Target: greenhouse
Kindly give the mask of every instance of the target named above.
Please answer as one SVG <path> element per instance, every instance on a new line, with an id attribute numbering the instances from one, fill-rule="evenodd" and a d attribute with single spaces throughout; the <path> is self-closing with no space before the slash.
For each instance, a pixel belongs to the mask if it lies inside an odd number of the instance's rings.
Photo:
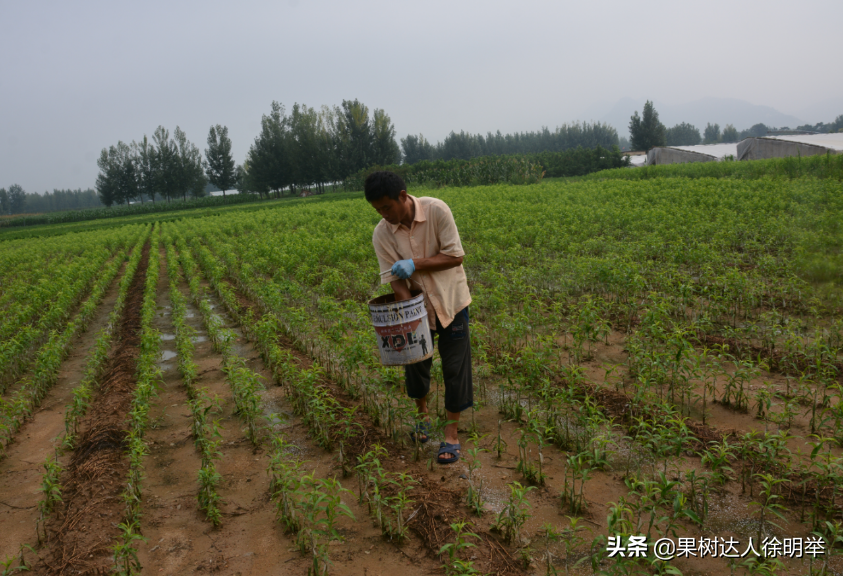
<path id="1" fill-rule="evenodd" d="M 719 144 L 684 146 L 656 147 L 648 151 L 646 165 L 668 164 L 719 161 L 729 156 L 737 158 L 737 143 L 721 143 Z"/>
<path id="2" fill-rule="evenodd" d="M 750 160 L 770 158 L 778 158 L 792 156 L 803 156 L 820 155 L 828 153 L 837 154 L 843 153 L 843 133 L 826 134 L 782 135 L 748 138 L 737 144 L 737 152 L 736 159 L 741 160 Z"/>

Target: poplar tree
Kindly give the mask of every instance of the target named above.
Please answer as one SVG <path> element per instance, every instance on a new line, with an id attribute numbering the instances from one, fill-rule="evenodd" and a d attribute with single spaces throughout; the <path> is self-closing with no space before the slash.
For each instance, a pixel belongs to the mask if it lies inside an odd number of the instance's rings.
<path id="1" fill-rule="evenodd" d="M 96 181 L 96 187 L 102 203 L 109 207 L 113 204 L 128 204 L 138 196 L 136 162 L 132 147 L 119 140 L 118 145 L 102 149 L 100 157 L 97 162 L 100 171 Z"/>
<path id="2" fill-rule="evenodd" d="M 733 143 L 739 141 L 739 134 L 736 128 L 731 124 L 727 124 L 722 133 L 722 142 L 727 143 Z"/>
<path id="3" fill-rule="evenodd" d="M 704 137 L 703 144 L 715 144 L 721 141 L 721 137 L 720 128 L 719 124 L 715 123 L 716 124 L 707 123 L 706 127 L 704 131 Z"/>
<path id="4" fill-rule="evenodd" d="M 138 187 L 139 195 L 142 201 L 144 196 L 149 197 L 154 204 L 155 198 L 155 174 L 154 170 L 155 154 L 154 146 L 150 142 L 145 134 L 140 143 L 133 143 L 136 158 Z"/>
<path id="5" fill-rule="evenodd" d="M 183 199 L 187 199 L 188 193 L 191 197 L 198 198 L 204 196 L 207 182 L 203 168 L 201 154 L 198 148 L 188 140 L 185 133 L 177 126 L 173 133 L 174 147 L 176 151 L 176 158 L 174 179 L 177 183 L 176 187 Z"/>
<path id="6" fill-rule="evenodd" d="M 642 115 L 639 117 L 638 111 L 634 112 L 629 125 L 630 139 L 632 149 L 638 151 L 646 151 L 654 147 L 666 145 L 666 130 L 664 125 L 660 122 L 658 114 L 652 102 L 648 100 L 645 104 Z"/>
<path id="7" fill-rule="evenodd" d="M 15 214 L 23 213 L 25 211 L 26 199 L 26 193 L 22 187 L 17 184 L 12 184 L 7 191 L 7 200 L 10 214 Z"/>
<path id="8" fill-rule="evenodd" d="M 372 132 L 372 144 L 373 164 L 384 165 L 396 164 L 400 161 L 401 157 L 400 149 L 395 139 L 395 129 L 390 118 L 383 109 L 375 109 L 373 113 Z"/>
<path id="9" fill-rule="evenodd" d="M 284 108 L 279 102 L 272 101 L 270 115 L 263 115 L 261 122 L 261 131 L 250 148 L 245 165 L 247 169 L 249 187 L 260 194 L 267 194 L 271 191 L 279 191 L 292 183 L 287 154 L 287 144 L 285 135 L 286 123 Z"/>
<path id="10" fill-rule="evenodd" d="M 152 157 L 152 180 L 155 190 L 169 202 L 177 195 L 177 184 L 175 176 L 178 161 L 177 152 L 174 145 L 171 141 L 169 131 L 160 125 L 153 134 L 152 138 L 153 144 Z"/>
<path id="11" fill-rule="evenodd" d="M 232 144 L 228 136 L 228 127 L 217 124 L 216 126 L 211 126 L 207 140 L 208 147 L 205 151 L 205 157 L 204 166 L 207 179 L 223 192 L 224 197 L 226 191 L 233 188 L 236 181 L 236 173 L 235 162 L 231 153 Z"/>

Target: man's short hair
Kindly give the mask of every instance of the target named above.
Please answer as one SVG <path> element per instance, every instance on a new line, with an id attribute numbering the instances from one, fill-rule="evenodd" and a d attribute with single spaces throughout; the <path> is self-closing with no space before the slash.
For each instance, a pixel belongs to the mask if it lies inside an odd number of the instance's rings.
<path id="1" fill-rule="evenodd" d="M 386 195 L 393 200 L 398 200 L 401 191 L 407 189 L 404 181 L 399 175 L 389 171 L 376 171 L 369 175 L 364 182 L 364 191 L 366 200 L 372 202 L 380 199 Z"/>

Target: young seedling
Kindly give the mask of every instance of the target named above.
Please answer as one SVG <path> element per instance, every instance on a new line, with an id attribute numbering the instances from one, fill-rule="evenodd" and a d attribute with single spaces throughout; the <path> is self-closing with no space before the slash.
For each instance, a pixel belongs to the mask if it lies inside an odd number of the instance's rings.
<path id="1" fill-rule="evenodd" d="M 707 474 L 697 474 L 696 470 L 691 470 L 686 475 L 686 479 L 689 484 L 690 492 L 688 500 L 695 515 L 697 524 L 702 528 L 708 513 L 709 477 Z"/>
<path id="2" fill-rule="evenodd" d="M 573 552 L 581 545 L 585 542 L 585 538 L 581 537 L 579 533 L 586 530 L 591 530 L 580 525 L 582 518 L 568 516 L 570 523 L 569 527 L 561 531 L 560 537 L 563 543 L 565 554 L 565 573 L 568 574 L 571 567 L 571 557 Z M 586 556 L 573 564 L 573 568 L 585 561 L 587 558 Z"/>
<path id="3" fill-rule="evenodd" d="M 470 537 L 480 540 L 480 538 L 477 534 L 466 531 L 467 522 L 463 521 L 449 525 L 455 534 L 455 541 L 442 546 L 439 552 L 440 556 L 444 553 L 448 553 L 448 560 L 442 566 L 445 570 L 446 576 L 471 576 L 479 574 L 472 561 L 460 559 L 460 554 L 469 548 L 477 546 L 473 543 L 466 540 Z"/>
<path id="4" fill-rule="evenodd" d="M 507 444 L 503 439 L 501 433 L 501 425 L 502 421 L 498 419 L 497 434 L 495 442 L 492 447 L 492 450 L 496 452 L 498 460 L 502 458 L 502 453 L 506 452 Z"/>
<path id="5" fill-rule="evenodd" d="M 21 544 L 19 552 L 17 556 L 12 555 L 8 557 L 3 561 L 0 561 L 0 568 L 2 568 L 2 572 L 0 572 L 0 576 L 10 576 L 22 572 L 31 570 L 31 566 L 26 561 L 24 554 L 24 548 L 25 548 L 32 552 L 36 552 L 29 544 Z M 17 561 L 17 566 L 12 565 Z"/>
<path id="6" fill-rule="evenodd" d="M 520 544 L 521 540 L 520 535 L 520 529 L 530 516 L 529 511 L 530 505 L 526 498 L 527 493 L 536 488 L 533 486 L 525 487 L 516 481 L 508 485 L 510 489 L 510 497 L 505 507 L 499 514 L 493 526 L 493 528 L 503 533 L 506 540 L 511 543 Z"/>
<path id="7" fill-rule="evenodd" d="M 730 478 L 729 473 L 735 472 L 729 465 L 730 459 L 733 455 L 733 448 L 724 437 L 721 443 L 710 442 L 711 447 L 703 453 L 701 461 L 704 465 L 709 465 L 712 470 L 712 480 L 717 484 L 724 485 Z"/>
<path id="8" fill-rule="evenodd" d="M 38 537 L 39 545 L 42 541 L 42 537 L 38 527 L 45 521 L 47 516 L 52 513 L 57 503 L 62 502 L 61 493 L 62 488 L 59 479 L 62 471 L 62 467 L 58 461 L 58 455 L 57 452 L 52 462 L 48 456 L 44 463 L 45 473 L 42 478 L 42 483 L 40 491 L 43 495 L 43 500 L 38 501 L 39 517 L 36 523 L 36 532 Z M 46 540 L 48 535 L 44 529 L 43 539 Z"/>
<path id="9" fill-rule="evenodd" d="M 480 452 L 485 452 L 488 450 L 478 447 L 479 442 L 486 435 L 478 437 L 475 433 L 468 440 L 474 445 L 466 451 L 467 455 L 466 460 L 468 471 L 468 480 L 467 503 L 469 507 L 473 508 L 478 517 L 482 515 L 484 502 L 482 492 L 483 486 L 483 482 L 482 478 L 476 477 L 475 473 L 482 465 L 479 456 Z"/>
<path id="10" fill-rule="evenodd" d="M 119 542 L 113 546 L 115 566 L 115 572 L 120 576 L 135 576 L 141 573 L 141 566 L 134 543 L 137 541 L 145 541 L 148 539 L 138 533 L 139 529 L 137 522 L 122 522 L 118 527 L 121 532 L 121 537 Z"/>
<path id="11" fill-rule="evenodd" d="M 534 463 L 529 456 L 529 445 L 531 440 L 541 445 L 541 435 L 537 434 L 521 429 L 521 436 L 518 443 L 519 453 L 519 459 L 515 469 L 520 472 L 528 482 L 541 485 L 544 484 L 545 474 L 541 472 L 542 464 L 542 455 L 540 450 L 538 462 Z"/>
<path id="12" fill-rule="evenodd" d="M 540 529 L 545 541 L 545 554 L 546 576 L 558 576 L 559 573 L 553 565 L 553 557 L 550 548 L 550 543 L 560 541 L 562 534 L 560 530 L 549 523 L 545 523 Z"/>
<path id="13" fill-rule="evenodd" d="M 561 495 L 562 504 L 568 504 L 572 513 L 577 514 L 586 508 L 584 494 L 584 484 L 588 481 L 592 468 L 589 467 L 589 456 L 585 451 L 579 454 L 568 456 L 566 460 L 564 483 Z M 580 483 L 578 491 L 577 489 L 577 483 L 578 479 Z M 570 471 L 570 484 L 568 477 Z"/>
<path id="14" fill-rule="evenodd" d="M 390 535 L 396 538 L 399 543 L 403 541 L 407 535 L 407 528 L 405 518 L 405 512 L 414 501 L 410 499 L 408 493 L 418 481 L 408 474 L 403 473 L 399 473 L 394 476 L 393 482 L 396 486 L 398 490 L 396 494 L 389 499 L 389 505 L 395 515 L 396 521 L 396 528 L 392 530 Z"/>
<path id="15" fill-rule="evenodd" d="M 762 542 L 762 536 L 767 524 L 780 528 L 780 526 L 769 519 L 773 516 L 785 521 L 784 513 L 787 509 L 776 501 L 782 498 L 780 495 L 774 493 L 776 486 L 787 481 L 786 479 L 776 478 L 768 474 L 757 474 L 755 475 L 760 481 L 761 486 L 760 497 L 760 502 L 750 502 L 750 506 L 754 506 L 758 508 L 758 512 L 759 518 L 758 523 L 757 542 Z"/>
<path id="16" fill-rule="evenodd" d="M 354 415 L 359 406 L 341 408 L 343 412 L 342 420 L 337 429 L 337 437 L 339 440 L 339 446 L 338 457 L 344 479 L 351 473 L 350 460 L 347 456 L 345 449 L 346 442 L 353 438 L 356 432 L 364 430 L 362 425 L 354 421 Z"/>
<path id="17" fill-rule="evenodd" d="M 812 534 L 816 537 L 821 538 L 824 543 L 824 548 L 826 552 L 823 556 L 823 563 L 818 574 L 824 576 L 829 573 L 828 568 L 829 562 L 834 555 L 840 556 L 843 552 L 839 550 L 835 551 L 838 545 L 843 546 L 843 524 L 835 519 L 834 523 L 826 521 L 823 531 L 814 531 Z M 813 575 L 813 567 L 811 567 L 810 575 Z M 812 561 L 814 556 L 811 556 Z"/>

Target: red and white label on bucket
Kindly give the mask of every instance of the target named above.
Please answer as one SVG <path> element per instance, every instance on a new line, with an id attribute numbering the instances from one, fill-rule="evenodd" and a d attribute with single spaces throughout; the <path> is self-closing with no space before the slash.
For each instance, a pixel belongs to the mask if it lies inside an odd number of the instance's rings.
<path id="1" fill-rule="evenodd" d="M 409 323 L 389 326 L 376 326 L 375 329 L 380 339 L 380 345 L 381 349 L 390 349 L 399 352 L 408 346 L 420 345 L 426 350 L 429 344 L 428 342 L 421 342 L 416 335 L 416 331 L 421 321 L 417 320 Z M 423 335 L 420 340 L 426 340 Z"/>

